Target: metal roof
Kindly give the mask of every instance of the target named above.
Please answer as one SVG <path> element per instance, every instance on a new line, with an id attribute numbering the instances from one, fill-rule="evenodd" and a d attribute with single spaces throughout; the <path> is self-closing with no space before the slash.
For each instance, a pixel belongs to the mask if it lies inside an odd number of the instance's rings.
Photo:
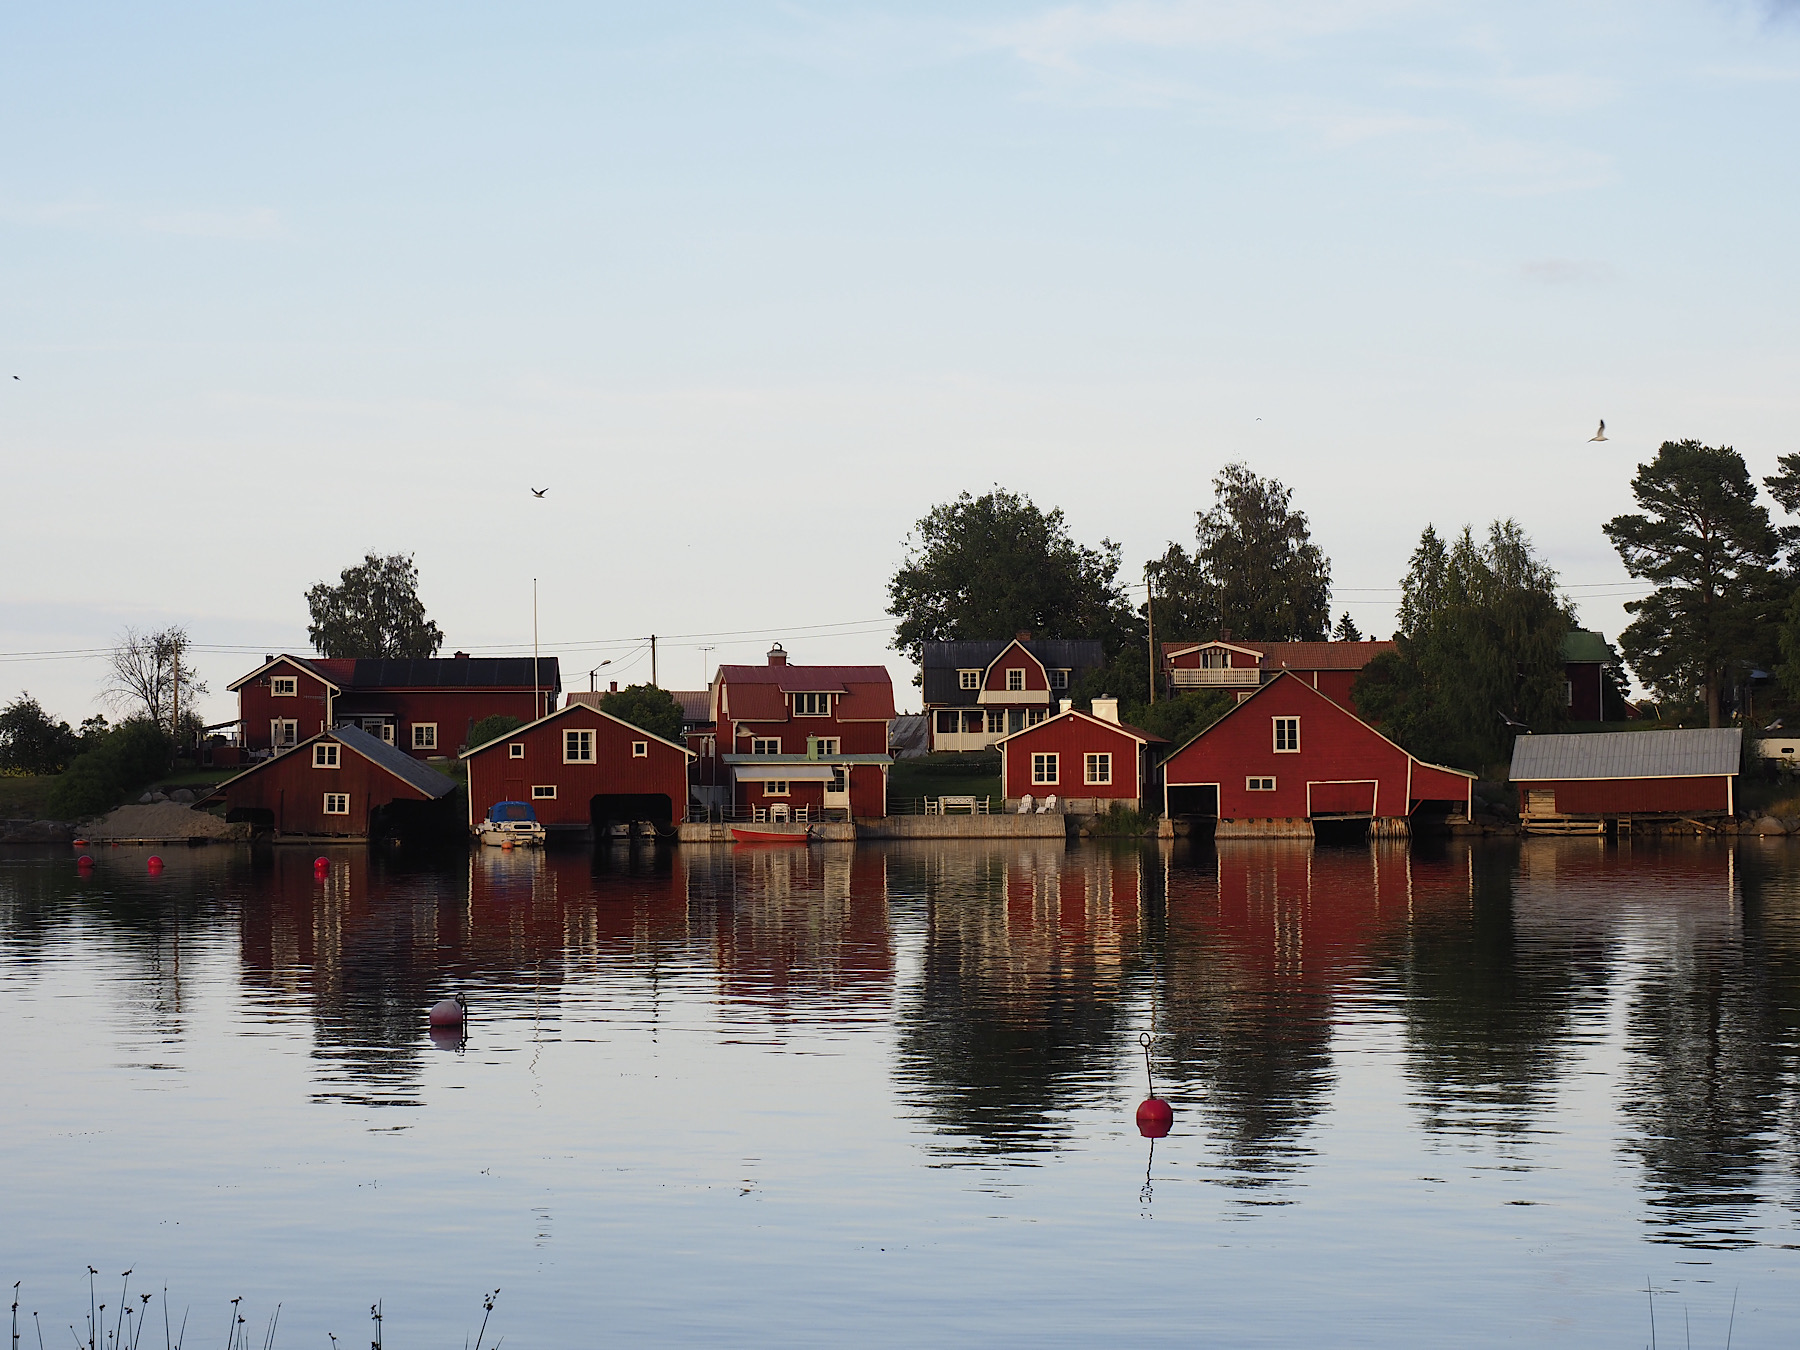
<path id="1" fill-rule="evenodd" d="M 456 782 L 394 746 L 356 727 L 347 725 L 334 728 L 326 734 L 432 798 L 440 798 L 455 790 Z"/>
<path id="2" fill-rule="evenodd" d="M 349 685 L 356 690 L 375 688 L 472 687 L 537 687 L 561 689 L 558 657 L 539 657 L 534 681 L 533 657 L 471 658 L 439 657 L 412 659 L 357 658 Z"/>
<path id="3" fill-rule="evenodd" d="M 924 643 L 922 654 L 922 702 L 933 707 L 974 707 L 978 701 L 979 690 L 962 690 L 958 672 L 966 668 L 985 671 L 1004 650 L 1017 641 L 1047 669 L 1070 669 L 1072 685 L 1082 674 L 1105 664 L 1102 643 L 1095 639 L 1021 639 L 1016 638 Z"/>
<path id="4" fill-rule="evenodd" d="M 1563 661 L 1569 663 L 1590 663 L 1609 664 L 1617 661 L 1617 655 L 1601 633 L 1576 629 L 1569 632 L 1564 638 L 1560 654 Z"/>
<path id="5" fill-rule="evenodd" d="M 1740 772 L 1742 730 L 1738 728 L 1719 729 L 1520 736 L 1514 743 L 1510 777 L 1513 781 L 1534 781 L 1723 776 Z"/>

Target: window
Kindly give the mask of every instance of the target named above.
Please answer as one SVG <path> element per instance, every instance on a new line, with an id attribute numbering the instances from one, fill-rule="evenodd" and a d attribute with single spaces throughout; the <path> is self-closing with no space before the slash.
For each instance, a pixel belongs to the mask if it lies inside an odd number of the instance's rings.
<path id="1" fill-rule="evenodd" d="M 1299 752 L 1300 719 L 1296 717 L 1274 717 L 1273 721 L 1274 750 L 1279 753 Z"/>
<path id="2" fill-rule="evenodd" d="M 955 710 L 941 710 L 936 715 L 936 729 L 938 733 L 947 734 L 959 733 L 960 727 L 960 714 Z"/>
<path id="3" fill-rule="evenodd" d="M 1106 785 L 1112 783 L 1112 755 L 1108 753 L 1090 753 L 1085 756 L 1085 783 L 1092 785 Z"/>
<path id="4" fill-rule="evenodd" d="M 1011 691 L 1023 691 L 1025 687 L 1025 672 L 1023 668 L 1008 668 L 1005 673 L 1006 677 L 1006 690 Z"/>
<path id="5" fill-rule="evenodd" d="M 1272 777 L 1247 777 L 1246 782 L 1246 791 L 1276 791 L 1276 779 Z"/>
<path id="6" fill-rule="evenodd" d="M 525 758 L 525 745 L 522 743 L 510 743 L 508 749 L 509 759 L 521 759 Z"/>
<path id="7" fill-rule="evenodd" d="M 557 795 L 557 787 L 554 783 L 545 785 L 532 785 L 531 795 L 534 800 L 542 800 L 555 799 Z"/>
<path id="8" fill-rule="evenodd" d="M 779 738 L 752 738 L 751 747 L 751 753 L 755 755 L 773 755 L 781 753 Z"/>
<path id="9" fill-rule="evenodd" d="M 1222 669 L 1230 667 L 1230 652 L 1217 648 L 1207 648 L 1200 652 L 1200 665 L 1202 669 Z"/>
<path id="10" fill-rule="evenodd" d="M 648 746 L 646 741 L 634 741 L 632 744 L 632 757 L 637 758 L 646 758 L 648 754 Z"/>
<path id="11" fill-rule="evenodd" d="M 278 676 L 270 678 L 271 696 L 280 697 L 297 697 L 297 677 L 287 676 Z"/>
<path id="12" fill-rule="evenodd" d="M 335 742 L 321 742 L 314 744 L 313 767 L 318 768 L 335 769 L 339 767 L 340 746 Z"/>
<path id="13" fill-rule="evenodd" d="M 784 780 L 768 780 L 763 785 L 763 793 L 765 797 L 784 797 L 789 795 L 789 783 Z"/>
<path id="14" fill-rule="evenodd" d="M 1032 726 L 1038 725 L 1046 719 L 1048 710 L 1044 708 L 1033 708 L 1026 711 L 1026 726 Z"/>
<path id="15" fill-rule="evenodd" d="M 811 752 L 819 756 L 834 756 L 841 753 L 841 738 L 835 737 L 809 738 L 811 745 Z"/>
<path id="16" fill-rule="evenodd" d="M 991 709 L 986 712 L 986 731 L 991 734 L 1000 734 L 1005 732 L 1005 711 Z M 982 716 L 978 712 L 977 717 Z"/>
<path id="17" fill-rule="evenodd" d="M 298 721 L 291 719 L 272 719 L 271 724 L 271 742 L 274 747 L 283 748 L 296 746 L 298 739 Z"/>
<path id="18" fill-rule="evenodd" d="M 1565 706 L 1572 707 L 1574 702 L 1573 693 L 1573 683 L 1569 680 L 1564 680 L 1563 685 Z"/>
<path id="19" fill-rule="evenodd" d="M 330 815 L 348 815 L 350 811 L 350 796 L 346 793 L 324 793 L 323 800 L 323 814 Z"/>
<path id="20" fill-rule="evenodd" d="M 572 729 L 565 731 L 564 752 L 563 759 L 565 763 L 593 763 L 595 758 L 594 741 L 595 732 L 591 729 Z"/>
<path id="21" fill-rule="evenodd" d="M 437 749 L 437 723 L 414 723 L 412 727 L 412 748 L 417 749 Z"/>
<path id="22" fill-rule="evenodd" d="M 848 793 L 848 770 L 842 766 L 832 766 L 832 779 L 825 785 L 825 792 L 829 795 L 843 795 Z"/>
<path id="23" fill-rule="evenodd" d="M 1058 780 L 1058 766 L 1059 756 L 1055 753 L 1041 753 L 1032 755 L 1032 783 L 1037 784 L 1056 784 Z"/>
<path id="24" fill-rule="evenodd" d="M 963 669 L 958 671 L 959 679 L 959 688 L 963 690 L 978 690 L 981 682 L 981 671 L 977 669 Z"/>
<path id="25" fill-rule="evenodd" d="M 1071 671 L 1067 669 L 1052 669 L 1048 671 L 1049 687 L 1053 690 L 1065 690 L 1069 687 Z"/>
<path id="26" fill-rule="evenodd" d="M 829 716 L 831 711 L 831 695 L 827 693 L 795 693 L 794 698 L 794 713 L 798 716 Z"/>

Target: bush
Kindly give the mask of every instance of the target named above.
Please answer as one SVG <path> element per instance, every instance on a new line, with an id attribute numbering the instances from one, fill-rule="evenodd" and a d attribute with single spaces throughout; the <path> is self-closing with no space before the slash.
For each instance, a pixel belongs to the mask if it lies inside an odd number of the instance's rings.
<path id="1" fill-rule="evenodd" d="M 32 775 L 51 775 L 63 773 L 80 748 L 80 739 L 66 722 L 56 723 L 29 694 L 22 693 L 0 712 L 0 773 Z"/>
<path id="2" fill-rule="evenodd" d="M 52 788 L 47 803 L 51 813 L 65 820 L 107 812 L 169 771 L 173 758 L 174 745 L 162 728 L 147 720 L 133 718 L 97 739 L 93 747 L 76 756 Z"/>
<path id="3" fill-rule="evenodd" d="M 683 717 L 680 705 L 672 695 L 658 687 L 645 684 L 607 693 L 599 702 L 601 711 L 677 744 L 682 744 Z"/>
<path id="4" fill-rule="evenodd" d="M 474 749 L 487 744 L 525 725 L 522 719 L 508 714 L 495 714 L 484 718 L 475 723 L 469 734 L 469 748 Z"/>

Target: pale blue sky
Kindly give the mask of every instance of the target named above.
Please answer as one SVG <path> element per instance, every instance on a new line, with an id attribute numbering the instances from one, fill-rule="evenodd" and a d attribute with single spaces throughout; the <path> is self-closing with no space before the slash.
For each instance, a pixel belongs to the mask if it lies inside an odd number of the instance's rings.
<path id="1" fill-rule="evenodd" d="M 103 647 L 124 624 L 184 623 L 203 651 L 215 716 L 234 712 L 222 688 L 267 649 L 305 649 L 303 589 L 375 549 L 416 553 L 428 605 L 456 648 L 529 650 L 531 577 L 540 577 L 543 637 L 575 686 L 606 655 L 629 681 L 648 674 L 631 634 L 751 633 L 666 643 L 663 684 L 697 686 L 706 660 L 754 660 L 776 635 L 802 660 L 890 660 L 907 701 L 909 672 L 886 647 L 885 588 L 910 524 L 936 501 L 998 482 L 1064 509 L 1078 538 L 1121 540 L 1131 571 L 1173 538 L 1187 542 L 1217 467 L 1238 458 L 1289 483 L 1334 564 L 1339 596 L 1366 631 L 1389 632 L 1395 583 L 1420 527 L 1516 515 L 1562 571 L 1590 624 L 1616 635 L 1623 575 L 1598 526 L 1627 505 L 1630 469 L 1671 436 L 1734 443 L 1760 474 L 1795 444 L 1800 13 L 1734 0 L 1487 5 L 1397 0 L 1142 0 L 1137 3 L 137 6 L 15 4 L 0 12 L 0 432 L 8 507 L 0 543 L 0 653 Z M 72 721 L 90 710 L 102 676 L 93 659 L 0 660 L 0 699 L 26 687 Z M 1586 443 L 1602 415 L 1614 440 Z"/>

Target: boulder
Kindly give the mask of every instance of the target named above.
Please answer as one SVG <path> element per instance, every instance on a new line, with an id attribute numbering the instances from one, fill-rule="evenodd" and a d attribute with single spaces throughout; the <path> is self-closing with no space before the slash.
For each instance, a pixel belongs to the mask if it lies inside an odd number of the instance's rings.
<path id="1" fill-rule="evenodd" d="M 153 799 L 152 793 L 147 789 L 138 800 L 138 805 L 148 805 L 152 803 Z"/>
<path id="2" fill-rule="evenodd" d="M 196 799 L 196 795 L 192 790 L 185 788 L 177 788 L 168 794 L 168 800 L 176 803 L 187 804 L 191 803 Z"/>
<path id="3" fill-rule="evenodd" d="M 1785 835 L 1788 831 L 1787 826 L 1778 818 L 1771 816 L 1764 816 L 1757 819 L 1751 826 L 1749 832 L 1762 836 Z"/>

